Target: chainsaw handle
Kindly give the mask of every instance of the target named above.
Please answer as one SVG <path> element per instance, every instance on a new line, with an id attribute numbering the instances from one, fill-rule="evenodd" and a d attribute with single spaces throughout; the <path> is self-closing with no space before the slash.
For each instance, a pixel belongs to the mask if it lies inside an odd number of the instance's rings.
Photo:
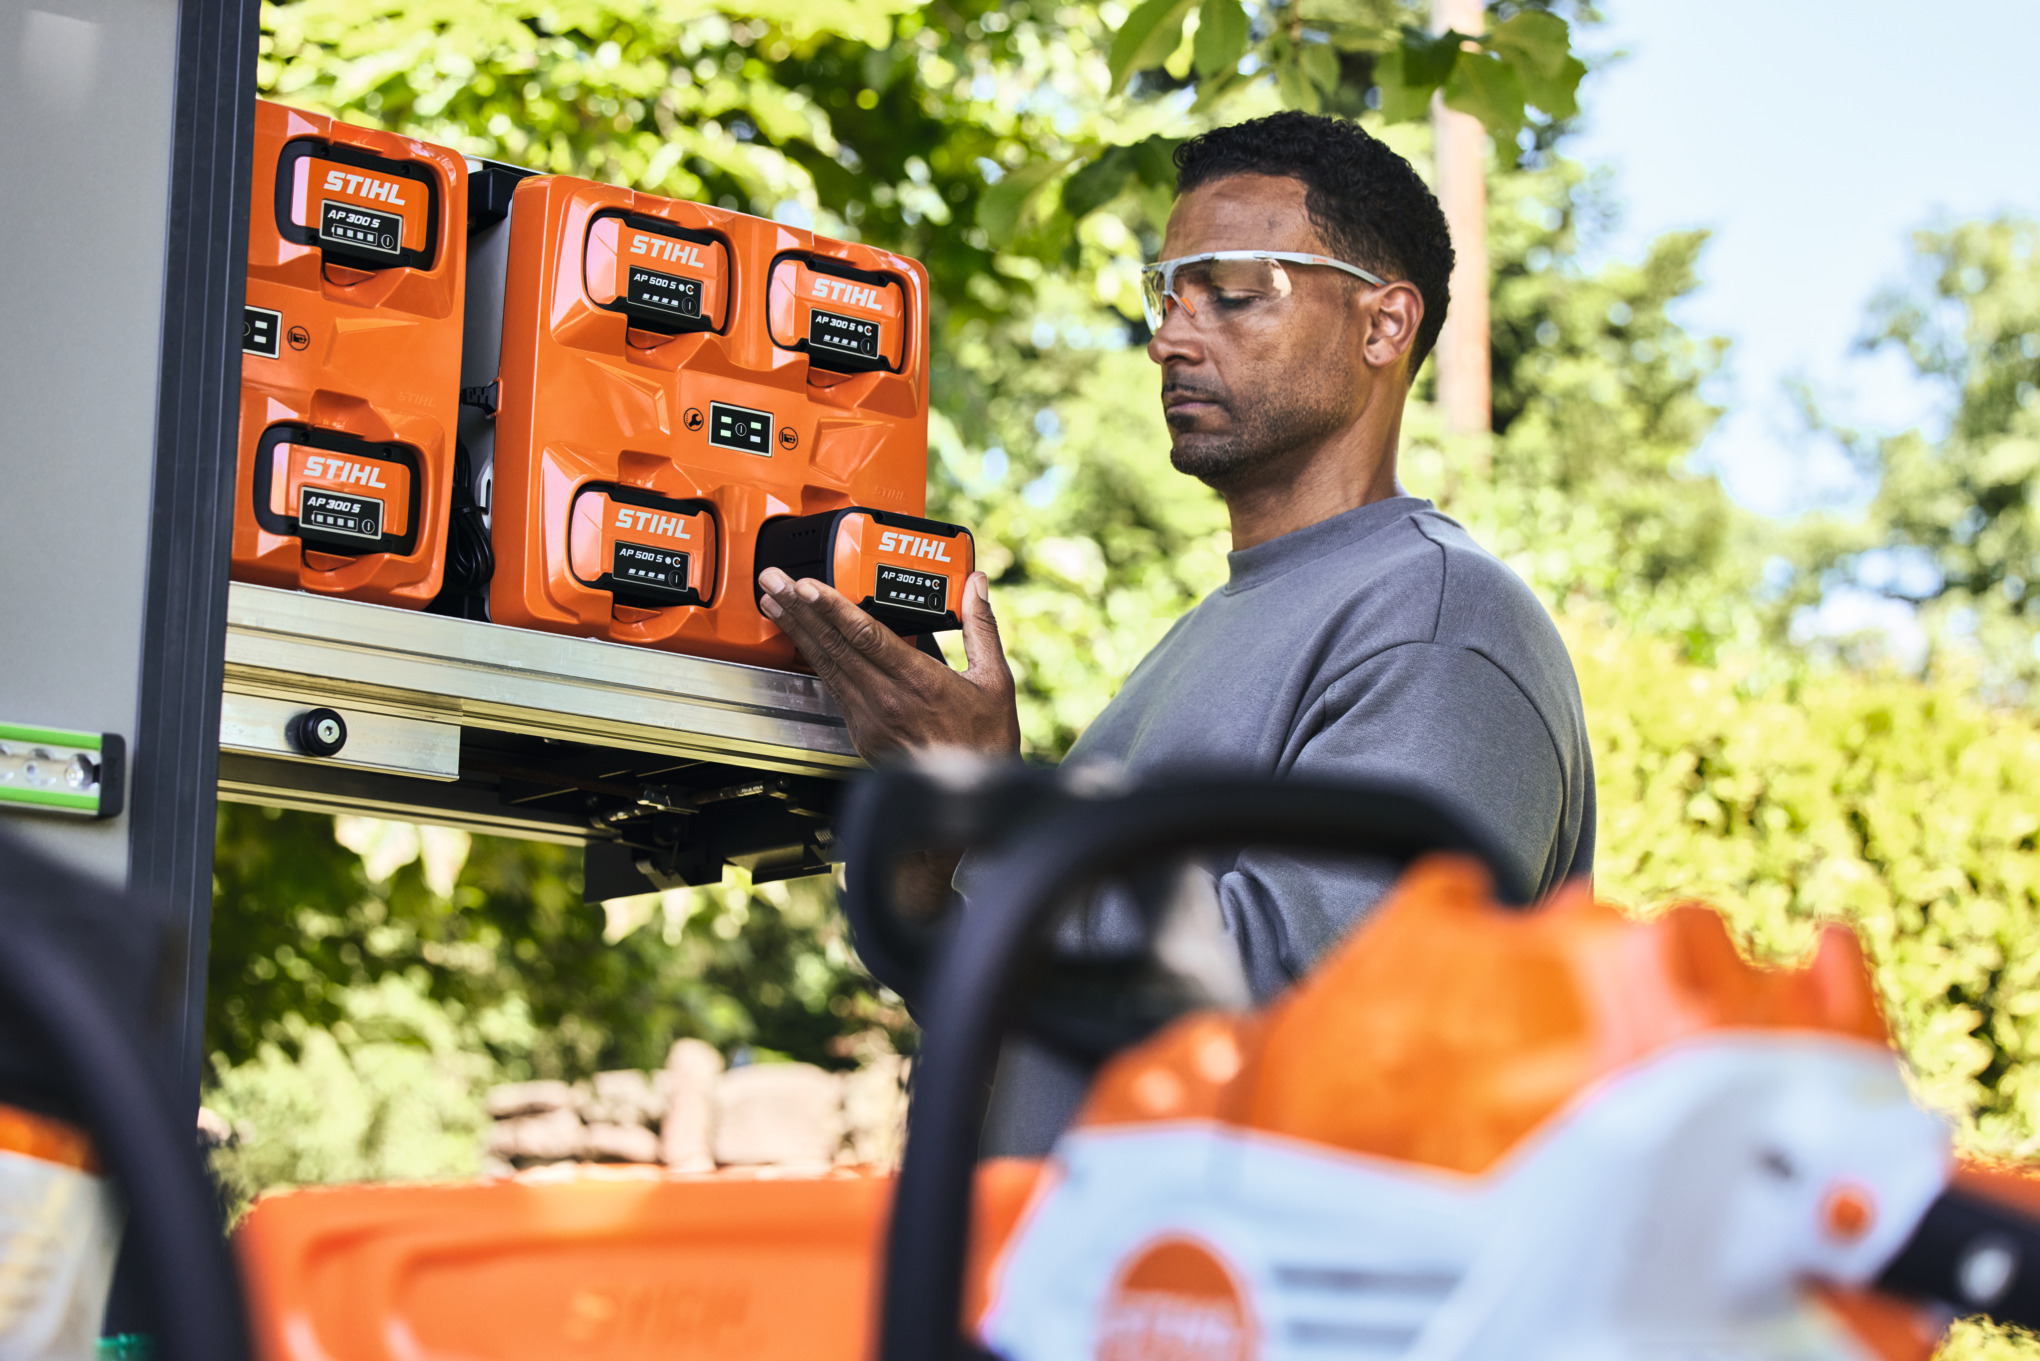
<path id="1" fill-rule="evenodd" d="M 1055 914 L 1082 885 L 1164 853 L 1246 845 L 1304 853 L 1339 853 L 1408 862 L 1431 851 L 1470 854 L 1488 865 L 1503 900 L 1527 905 L 1530 888 L 1485 835 L 1433 796 L 1400 785 L 1344 785 L 1182 775 L 1111 798 L 1065 797 L 1065 807 L 1028 827 L 991 854 L 975 880 L 984 886 L 941 942 L 931 977 L 907 1141 L 889 1228 L 881 1313 L 879 1361 L 950 1361 L 975 1349 L 959 1332 L 978 1146 L 999 1044 L 1020 1000 L 1020 979 L 1040 955 Z M 886 788 L 852 804 L 867 815 L 900 793 Z M 854 867 L 862 842 L 847 841 Z M 895 771 L 884 779 L 917 778 Z"/>
<path id="2" fill-rule="evenodd" d="M 1960 1314 L 1986 1314 L 1998 1323 L 2040 1329 L 2040 1220 L 2027 1212 L 1966 1191 L 1959 1184 L 1944 1191 L 1929 1207 L 1911 1236 L 1875 1280 L 1878 1288 L 1890 1293 L 1940 1302 Z"/>
<path id="3" fill-rule="evenodd" d="M 0 918 L 7 934 L 0 950 L 0 1018 L 23 1026 L 45 1042 L 50 1073 L 61 1080 L 127 1204 L 128 1230 L 162 1361 L 242 1361 L 248 1354 L 240 1294 L 220 1230 L 218 1207 L 198 1161 L 193 1130 L 180 1125 L 133 1030 L 103 998 L 71 950 L 8 901 L 30 884 L 64 873 L 45 866 L 32 875 L 26 848 L 0 839 Z"/>
<path id="4" fill-rule="evenodd" d="M 883 767 L 860 779 L 846 799 L 839 827 L 840 844 L 845 848 L 845 881 L 840 900 L 857 955 L 867 971 L 917 1011 L 928 969 L 949 924 L 944 921 L 912 921 L 901 914 L 892 889 L 892 872 L 904 854 L 931 849 L 956 850 L 993 845 L 1003 835 L 1067 801 L 1067 782 L 1054 767 L 968 761 Z"/>

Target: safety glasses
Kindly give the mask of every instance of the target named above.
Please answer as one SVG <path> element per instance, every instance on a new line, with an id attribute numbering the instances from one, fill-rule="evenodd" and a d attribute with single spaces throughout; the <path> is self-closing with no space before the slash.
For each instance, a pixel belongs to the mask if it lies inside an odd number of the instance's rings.
<path id="1" fill-rule="evenodd" d="M 1344 261 L 1322 255 L 1271 251 L 1234 250 L 1205 253 L 1161 261 L 1142 269 L 1142 304 L 1150 328 L 1159 330 L 1168 313 L 1168 304 L 1174 302 L 1199 321 L 1222 320 L 1249 310 L 1261 303 L 1290 296 L 1292 285 L 1288 270 L 1293 267 L 1330 267 L 1380 287 L 1388 281 Z"/>

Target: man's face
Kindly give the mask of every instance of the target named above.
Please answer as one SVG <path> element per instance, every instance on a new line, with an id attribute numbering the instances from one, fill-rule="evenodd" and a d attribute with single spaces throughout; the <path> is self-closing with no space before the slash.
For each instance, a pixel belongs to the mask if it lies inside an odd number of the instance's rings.
<path id="1" fill-rule="evenodd" d="M 1291 294 L 1234 309 L 1208 308 L 1196 318 L 1173 304 L 1147 350 L 1163 370 L 1162 401 L 1172 437 L 1172 464 L 1180 471 L 1199 478 L 1223 493 L 1284 472 L 1285 456 L 1315 443 L 1358 417 L 1373 378 L 1360 356 L 1360 320 L 1348 276 L 1334 269 L 1290 268 Z M 1223 250 L 1264 250 L 1333 255 L 1308 218 L 1304 184 L 1292 177 L 1236 175 L 1205 184 L 1178 199 L 1170 218 L 1160 258 L 1170 259 Z"/>

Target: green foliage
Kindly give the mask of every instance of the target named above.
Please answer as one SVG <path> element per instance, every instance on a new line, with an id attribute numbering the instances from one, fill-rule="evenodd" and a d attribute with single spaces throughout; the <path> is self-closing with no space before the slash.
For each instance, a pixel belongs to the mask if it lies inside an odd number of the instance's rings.
<path id="1" fill-rule="evenodd" d="M 1901 677 L 1853 672 L 1806 675 L 1787 685 L 1763 686 L 1740 667 L 1699 667 L 1679 660 L 1665 644 L 1575 623 L 1569 631 L 1594 741 L 1601 816 L 1596 873 L 1602 894 L 1640 906 L 1694 898 L 1720 907 L 1760 957 L 1783 960 L 1809 948 L 1817 921 L 1845 920 L 1855 927 L 1873 959 L 1889 1017 L 1925 1100 L 1961 1120 L 1970 1149 L 2011 1158 L 2040 1156 L 2040 728 L 2023 715 L 1991 709 L 1953 681 L 1930 686 Z"/>
<path id="2" fill-rule="evenodd" d="M 1802 583 L 1805 596 L 1843 579 L 1927 602 L 1923 613 L 1941 657 L 1952 651 L 1981 655 L 1991 682 L 2025 691 L 2040 672 L 2040 547 L 2040 224 L 2002 217 L 1915 236 L 1918 285 L 1881 301 L 1867 347 L 1898 346 L 1920 374 L 1944 383 L 1954 401 L 1947 433 L 1938 439 L 1916 429 L 1885 440 L 1835 430 L 1881 480 L 1869 514 L 1857 523 L 1822 522 L 1807 533 L 1808 557 L 1818 572 Z M 1871 547 L 1922 555 L 1931 566 L 1924 586 L 1872 573 L 1889 563 L 1860 556 Z"/>
<path id="3" fill-rule="evenodd" d="M 213 1154 L 214 1171 L 232 1200 L 243 1204 L 264 1188 L 280 1185 L 369 1180 L 398 1180 L 473 1175 L 479 1167 L 482 1136 L 488 1124 L 481 1097 L 495 1073 L 448 1009 L 425 995 L 413 979 L 391 974 L 375 985 L 348 989 L 340 999 L 340 1018 L 329 1027 L 311 1026 L 292 1013 L 280 1023 L 289 1046 L 264 1040 L 250 1059 L 235 1065 L 216 1051 L 205 1100 L 235 1126 L 238 1142 Z"/>
<path id="4" fill-rule="evenodd" d="M 1492 177 L 1489 225 L 1494 278 L 1492 313 L 1494 439 L 1445 442 L 1426 409 L 1415 410 L 1405 433 L 1406 482 L 1444 504 L 1556 606 L 1591 607 L 1644 632 L 1679 637 L 1693 657 L 1712 657 L 1724 644 L 1754 645 L 1771 619 L 1756 599 L 1764 531 L 1752 517 L 1733 506 L 1715 478 L 1690 471 L 1688 461 L 1719 417 L 1701 387 L 1719 369 L 1726 342 L 1688 333 L 1671 318 L 1670 309 L 1696 287 L 1705 233 L 1677 233 L 1656 240 L 1640 263 L 1608 262 L 1590 273 L 1579 262 L 1580 249 L 1609 211 L 1605 186 L 1575 164 L 1555 157 L 1544 168 Z"/>

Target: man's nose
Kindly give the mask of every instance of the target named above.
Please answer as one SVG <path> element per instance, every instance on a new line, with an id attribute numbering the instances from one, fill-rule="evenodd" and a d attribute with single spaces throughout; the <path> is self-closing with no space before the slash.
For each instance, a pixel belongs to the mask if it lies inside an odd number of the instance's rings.
<path id="1" fill-rule="evenodd" d="M 1152 335 L 1147 347 L 1147 353 L 1152 361 L 1165 366 L 1172 360 L 1198 364 L 1205 358 L 1204 337 L 1181 304 L 1170 302 L 1160 327 Z"/>

